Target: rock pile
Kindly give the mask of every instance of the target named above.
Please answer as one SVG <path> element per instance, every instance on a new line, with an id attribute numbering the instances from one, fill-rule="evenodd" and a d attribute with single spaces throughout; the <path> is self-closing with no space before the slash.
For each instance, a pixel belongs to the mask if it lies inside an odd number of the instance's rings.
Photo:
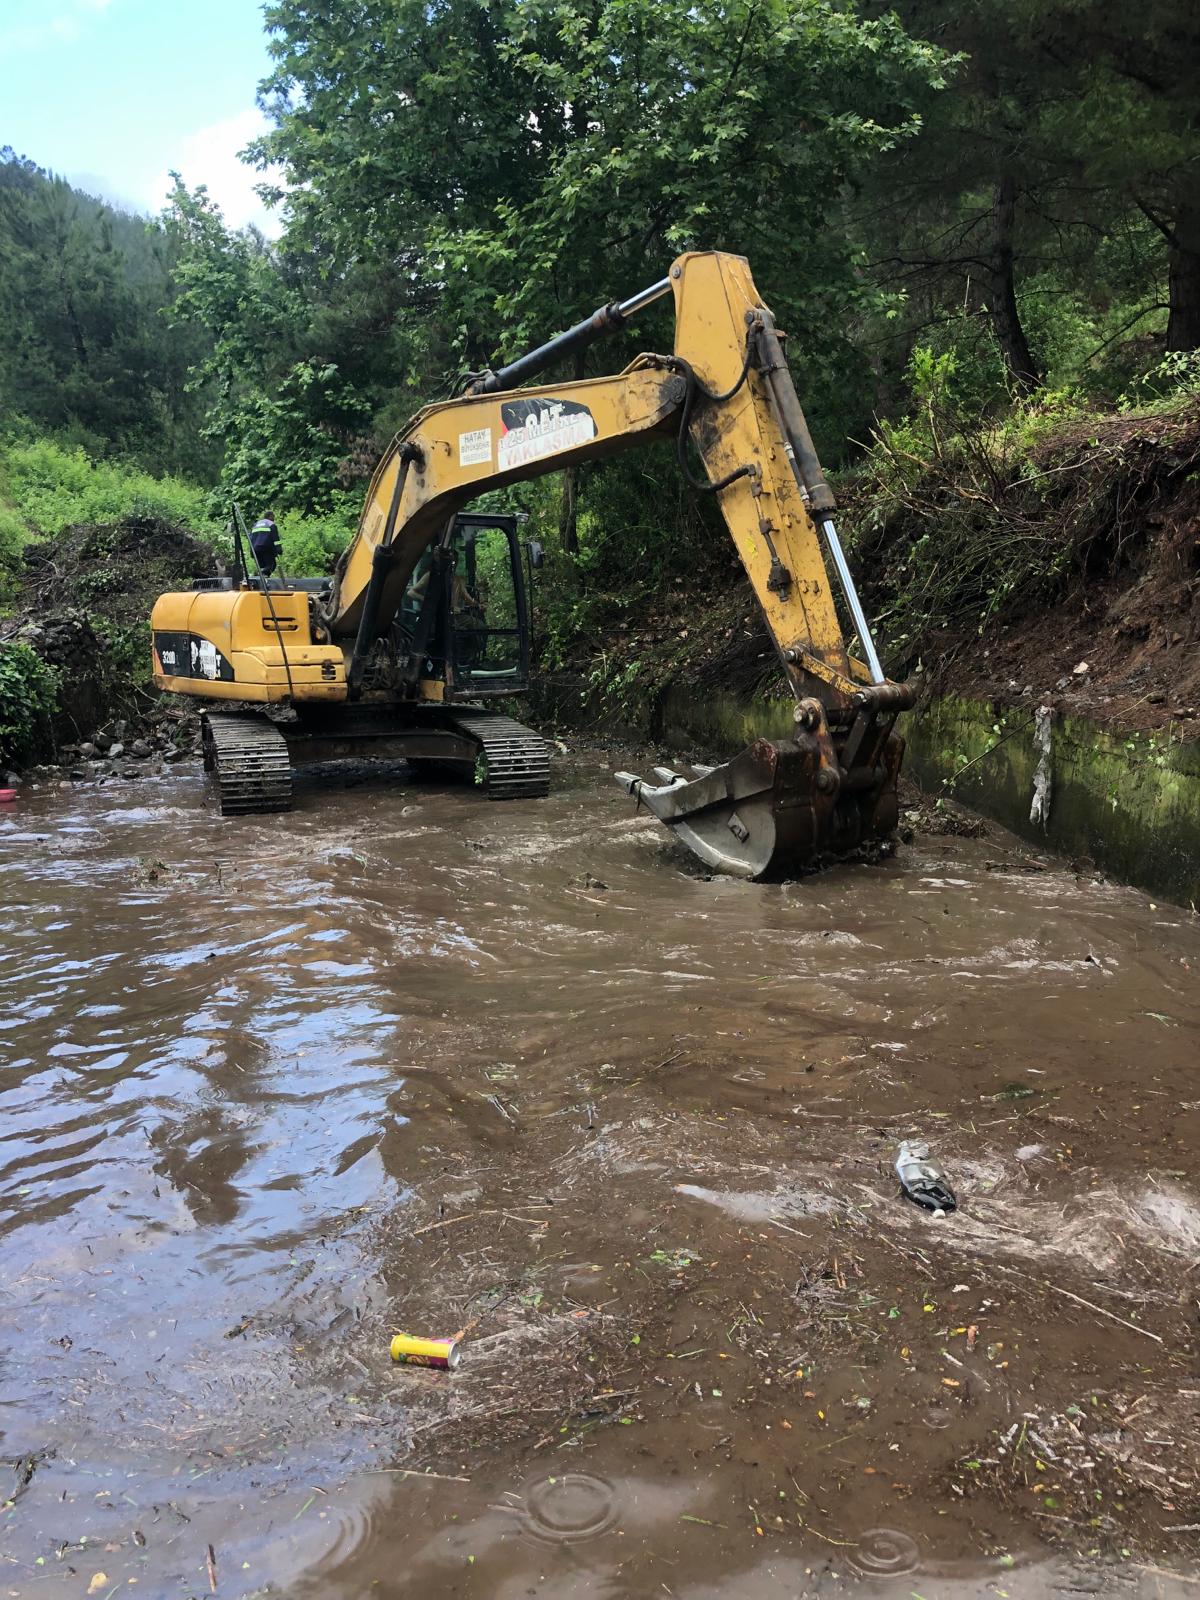
<path id="1" fill-rule="evenodd" d="M 62 714 L 57 720 L 56 733 L 92 727 L 106 714 L 112 693 L 112 672 L 106 659 L 105 648 L 87 612 L 74 606 L 39 615 L 22 624 L 14 636 L 17 641 L 27 645 L 58 673 Z"/>
<path id="2" fill-rule="evenodd" d="M 198 750 L 199 726 L 197 711 L 158 697 L 151 680 L 149 617 L 158 594 L 189 587 L 193 579 L 213 572 L 218 553 L 185 529 L 133 515 L 113 524 L 72 526 L 53 539 L 33 541 L 26 551 L 24 576 L 14 613 L 0 625 L 0 642 L 22 642 L 56 671 L 58 708 L 39 754 L 48 765 L 26 768 L 23 778 L 34 783 L 134 778 Z"/>
<path id="3" fill-rule="evenodd" d="M 88 739 L 58 746 L 59 763 L 34 766 L 23 772 L 8 772 L 6 782 L 10 786 L 25 785 L 32 788 L 56 782 L 64 786 L 78 782 L 137 779 L 144 776 L 161 774 L 166 766 L 198 755 L 200 748 L 199 712 L 175 704 L 157 703 L 137 722 L 121 717 L 95 731 Z"/>

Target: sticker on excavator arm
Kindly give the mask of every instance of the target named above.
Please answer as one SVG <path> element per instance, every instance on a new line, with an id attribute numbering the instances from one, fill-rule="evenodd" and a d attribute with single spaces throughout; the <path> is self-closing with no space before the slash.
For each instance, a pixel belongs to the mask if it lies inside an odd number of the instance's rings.
<path id="1" fill-rule="evenodd" d="M 492 434 L 490 428 L 481 428 L 458 434 L 459 462 L 462 467 L 490 464 L 492 455 Z"/>
<path id="2" fill-rule="evenodd" d="M 518 467 L 588 442 L 596 437 L 596 423 L 588 407 L 579 402 L 537 399 L 502 402 L 501 413 L 503 428 L 497 447 L 497 464 L 500 471 Z"/>

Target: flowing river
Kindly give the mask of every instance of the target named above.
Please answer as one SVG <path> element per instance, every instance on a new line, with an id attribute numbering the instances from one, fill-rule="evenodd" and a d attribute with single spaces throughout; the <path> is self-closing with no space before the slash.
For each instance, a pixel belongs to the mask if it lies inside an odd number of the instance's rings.
<path id="1" fill-rule="evenodd" d="M 892 859 L 766 887 L 706 876 L 611 784 L 607 754 L 581 748 L 559 764 L 550 800 L 508 806 L 426 782 L 306 775 L 291 816 L 232 822 L 213 814 L 198 766 L 141 782 L 38 791 L 0 815 L 0 1111 L 0 1596 L 401 1596 L 415 1600 L 777 1600 L 848 1594 L 911 1596 L 1194 1595 L 1200 1578 L 1200 981 L 1196 915 L 1044 860 L 994 828 L 980 838 L 921 832 Z M 900 1138 L 927 1137 L 958 1193 L 959 1210 L 937 1219 L 900 1198 L 890 1165 Z M 453 1374 L 392 1364 L 394 1331 L 462 1338 L 463 1363 Z"/>

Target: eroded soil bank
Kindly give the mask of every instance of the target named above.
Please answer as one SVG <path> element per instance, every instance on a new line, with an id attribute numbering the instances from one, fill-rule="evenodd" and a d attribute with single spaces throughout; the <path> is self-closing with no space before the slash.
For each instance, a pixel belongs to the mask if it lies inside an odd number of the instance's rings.
<path id="1" fill-rule="evenodd" d="M 560 763 L 549 801 L 498 807 L 471 790 L 307 775 L 293 815 L 229 825 L 207 808 L 200 770 L 187 762 L 141 783 L 34 792 L 1 821 L 4 1056 L 0 1182 L 0 1456 L 8 1463 L 0 1589 L 10 1594 L 560 1597 L 1039 1596 L 1069 1592 L 1188 1596 L 1200 1575 L 1200 1381 L 1195 1260 L 1200 1237 L 1199 928 L 1175 908 L 1032 861 L 1011 836 L 920 834 L 892 860 L 765 887 L 705 877 L 609 783 L 607 754 L 583 750 Z M 929 1136 L 958 1190 L 960 1210 L 937 1221 L 899 1199 L 889 1165 L 900 1137 Z M 390 1333 L 466 1331 L 464 1365 L 452 1376 L 391 1366 Z"/>

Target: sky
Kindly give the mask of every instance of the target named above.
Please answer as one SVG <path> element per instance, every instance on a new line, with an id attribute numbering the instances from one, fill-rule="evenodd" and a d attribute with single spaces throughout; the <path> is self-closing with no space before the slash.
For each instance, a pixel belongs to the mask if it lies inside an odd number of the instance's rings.
<path id="1" fill-rule="evenodd" d="M 164 206 L 171 169 L 180 171 L 189 187 L 205 184 L 233 227 L 254 222 L 274 237 L 280 225 L 253 192 L 262 176 L 237 160 L 237 153 L 267 125 L 255 104 L 256 86 L 270 66 L 259 0 L 0 0 L 0 141 L 86 190 L 132 211 L 157 214 Z"/>

